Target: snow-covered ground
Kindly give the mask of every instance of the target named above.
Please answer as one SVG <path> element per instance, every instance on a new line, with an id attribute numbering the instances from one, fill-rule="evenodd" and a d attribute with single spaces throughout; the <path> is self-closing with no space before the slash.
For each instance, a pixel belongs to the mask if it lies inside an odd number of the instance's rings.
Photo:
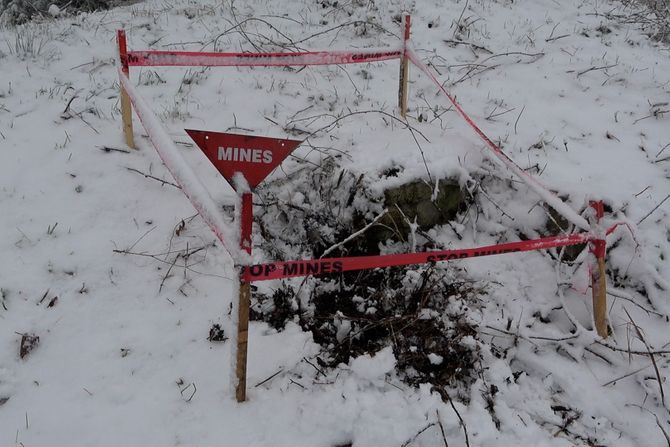
<path id="1" fill-rule="evenodd" d="M 119 9 L 0 30 L 0 446 L 237 445 L 317 446 L 372 445 L 452 446 L 544 445 L 668 446 L 670 415 L 665 389 L 670 301 L 670 199 L 670 127 L 670 63 L 668 47 L 651 42 L 633 26 L 609 21 L 606 14 L 618 5 L 595 0 L 359 2 L 263 2 L 150 1 Z M 115 30 L 125 27 L 131 49 L 234 51 L 365 48 L 398 45 L 400 30 L 394 18 L 406 9 L 412 14 L 413 47 L 484 129 L 517 162 L 581 212 L 589 199 L 603 199 L 611 210 L 609 221 L 627 221 L 635 227 L 635 239 L 622 227 L 609 240 L 609 314 L 613 335 L 604 343 L 591 330 L 587 262 L 574 267 L 557 263 L 555 251 L 461 261 L 469 279 L 487 290 L 470 316 L 479 324 L 482 356 L 476 383 L 450 406 L 427 384 L 415 390 L 399 380 L 390 348 L 322 374 L 310 364 L 320 347 L 294 323 L 280 333 L 259 322 L 250 324 L 249 402 L 236 404 L 230 386 L 231 343 L 206 340 L 213 323 L 233 332 L 229 310 L 236 291 L 236 275 L 228 255 L 179 189 L 140 173 L 172 181 L 136 119 L 134 128 L 139 151 L 125 149 L 120 125 Z M 298 138 L 316 132 L 270 179 L 278 180 L 337 155 L 343 168 L 366 175 L 372 192 L 415 179 L 458 178 L 465 186 L 485 189 L 459 225 L 432 230 L 431 236 L 446 247 L 471 247 L 539 235 L 548 218 L 536 195 L 507 171 L 488 161 L 482 144 L 425 76 L 411 68 L 409 129 L 382 112 L 396 115 L 398 63 L 304 68 L 133 69 L 131 75 L 217 203 L 234 204 L 234 193 L 184 133 L 183 128 L 246 132 Z M 22 334 L 39 335 L 39 345 L 23 359 L 18 355 Z M 380 178 L 380 172 L 402 165 L 399 176 Z M 299 200 L 288 190 L 280 192 L 284 201 Z M 257 261 L 268 261 L 262 250 L 255 250 Z"/>

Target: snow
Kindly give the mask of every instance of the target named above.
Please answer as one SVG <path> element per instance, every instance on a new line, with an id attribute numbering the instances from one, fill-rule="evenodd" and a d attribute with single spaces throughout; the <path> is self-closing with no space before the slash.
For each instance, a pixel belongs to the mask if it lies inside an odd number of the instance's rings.
<path id="1" fill-rule="evenodd" d="M 443 357 L 437 354 L 431 353 L 427 355 L 428 356 L 430 363 L 434 365 L 439 365 L 443 363 Z"/>
<path id="2" fill-rule="evenodd" d="M 225 221 L 221 212 L 195 174 L 183 159 L 169 135 L 163 128 L 156 116 L 148 105 L 138 93 L 119 67 L 119 75 L 121 83 L 128 94 L 144 128 L 147 132 L 152 143 L 169 171 L 202 218 L 206 221 L 214 233 L 226 248 L 235 261 L 238 257 L 239 235 L 235 239 L 235 233 Z"/>
<path id="3" fill-rule="evenodd" d="M 663 350 L 668 343 L 670 227 L 670 183 L 668 113 L 670 69 L 667 45 L 652 42 L 633 25 L 607 19 L 617 3 L 589 0 L 517 2 L 481 0 L 353 3 L 248 1 L 241 3 L 178 0 L 169 3 L 149 1 L 98 13 L 59 17 L 21 27 L 0 29 L 0 383 L 0 445 L 107 446 L 132 445 L 364 446 L 409 444 L 416 447 L 444 444 L 437 424 L 416 435 L 439 417 L 450 446 L 465 446 L 462 416 L 471 446 L 517 445 L 566 446 L 588 444 L 653 447 L 666 444 L 668 411 L 659 389 L 667 384 L 668 356 L 656 354 L 661 384 L 649 357 L 625 351 L 647 352 L 632 324 L 638 324 L 651 350 Z M 586 264 L 560 264 L 557 250 L 464 260 L 457 264 L 483 292 L 479 306 L 469 311 L 481 330 L 473 344 L 482 348 L 481 368 L 470 389 L 448 389 L 454 408 L 426 384 L 414 389 L 404 384 L 394 371 L 395 359 L 390 347 L 329 371 L 314 368 L 320 348 L 296 323 L 279 332 L 260 322 L 249 325 L 249 402 L 237 405 L 229 382 L 234 340 L 212 344 L 206 336 L 215 322 L 233 337 L 238 272 L 209 225 L 220 228 L 231 250 L 237 248 L 233 207 L 238 197 L 182 131 L 193 127 L 308 139 L 265 183 L 280 190 L 283 181 L 334 156 L 351 172 L 366 173 L 375 192 L 416 179 L 456 178 L 473 192 L 487 191 L 453 228 L 435 228 L 428 233 L 444 248 L 478 246 L 539 236 L 548 216 L 534 190 L 488 160 L 484 147 L 428 77 L 412 66 L 408 122 L 396 120 L 398 61 L 343 67 L 273 68 L 131 68 L 131 79 L 152 122 L 145 133 L 135 116 L 136 151 L 124 147 L 119 108 L 115 29 L 126 27 L 130 50 L 199 51 L 302 51 L 397 48 L 400 28 L 393 18 L 407 7 L 412 14 L 412 47 L 486 134 L 522 169 L 536 177 L 581 217 L 589 200 L 602 199 L 610 209 L 603 225 L 626 220 L 636 227 L 635 240 L 624 227 L 608 237 L 610 348 L 597 343 L 592 329 Z M 22 333 L 40 335 L 40 345 L 23 360 L 17 350 Z M 199 217 L 183 191 L 126 169 L 185 185 L 204 213 Z M 279 191 L 288 203 L 300 203 L 301 195 Z M 382 171 L 401 166 L 397 177 L 381 177 Z M 255 248 L 253 262 L 272 260 Z M 159 144 L 162 160 L 145 134 Z M 346 341 L 346 319 L 341 319 L 342 339 Z"/>
<path id="4" fill-rule="evenodd" d="M 47 11 L 52 17 L 56 17 L 60 15 L 62 11 L 61 10 L 57 5 L 53 4 L 51 4 L 48 9 Z"/>
<path id="5" fill-rule="evenodd" d="M 388 374 L 395 368 L 396 360 L 391 347 L 384 348 L 373 356 L 366 354 L 353 359 L 350 363 L 350 367 L 353 373 L 362 379 L 370 381 L 376 381 Z"/>
<path id="6" fill-rule="evenodd" d="M 487 137 L 471 120 L 470 116 L 465 112 L 461 106 L 447 91 L 425 64 L 421 62 L 413 49 L 408 48 L 407 53 L 410 60 L 422 71 L 430 77 L 438 88 L 450 101 L 465 121 L 469 123 L 477 135 L 486 143 L 487 147 L 495 157 L 494 160 L 498 161 L 513 172 L 541 197 L 544 201 L 572 223 L 584 230 L 590 230 L 588 222 L 582 217 L 577 214 L 555 195 L 533 177 L 529 175 L 522 169 L 506 154 Z"/>

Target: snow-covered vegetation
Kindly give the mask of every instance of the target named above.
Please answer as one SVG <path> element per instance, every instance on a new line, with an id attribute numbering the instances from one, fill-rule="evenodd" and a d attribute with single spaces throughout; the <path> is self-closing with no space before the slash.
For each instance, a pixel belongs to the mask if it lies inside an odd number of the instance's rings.
<path id="1" fill-rule="evenodd" d="M 9 24 L 19 24 L 24 23 L 34 18 L 56 17 L 70 13 L 76 13 L 82 11 L 93 11 L 102 9 L 106 9 L 112 6 L 127 2 L 116 0 L 0 0 L 0 21 Z"/>
<path id="2" fill-rule="evenodd" d="M 102 11 L 74 14 L 76 5 L 0 1 L 5 12 L 0 43 L 0 445 L 107 446 L 134 445 L 425 446 L 571 445 L 670 446 L 670 417 L 666 387 L 669 363 L 670 257 L 670 68 L 666 2 L 581 0 L 315 1 L 148 1 Z M 592 329 L 588 250 L 553 250 L 465 260 L 440 266 L 380 270 L 353 275 L 256 283 L 249 346 L 249 402 L 237 405 L 229 382 L 237 273 L 229 256 L 163 166 L 139 121 L 134 121 L 138 150 L 127 149 L 121 132 L 116 29 L 126 28 L 130 49 L 255 52 L 391 47 L 399 45 L 401 14 L 412 14 L 412 47 L 492 139 L 521 166 L 585 216 L 589 199 L 606 202 L 606 224 L 626 222 L 608 238 L 608 314 L 611 336 L 601 340 Z M 477 137 L 425 75 L 412 67 L 407 121 L 396 110 L 398 61 L 362 65 L 294 68 L 132 68 L 131 77 L 213 197 L 233 233 L 237 197 L 184 132 L 190 128 L 306 139 L 255 194 L 254 261 L 341 255 L 480 246 L 575 230 L 512 173 L 492 162 Z M 437 221 L 409 213 L 421 206 L 438 206 Z M 19 4 L 30 4 L 40 13 L 16 15 Z M 401 199 L 409 187 L 421 204 Z M 362 236 L 341 242 L 379 218 Z"/>

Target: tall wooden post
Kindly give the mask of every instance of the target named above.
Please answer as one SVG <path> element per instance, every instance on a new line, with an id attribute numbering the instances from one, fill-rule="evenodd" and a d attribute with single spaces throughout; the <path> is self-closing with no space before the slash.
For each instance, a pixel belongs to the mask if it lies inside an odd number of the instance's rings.
<path id="1" fill-rule="evenodd" d="M 237 348 L 236 357 L 236 400 L 243 403 L 246 399 L 247 358 L 248 342 L 249 308 L 250 308 L 251 292 L 250 283 L 246 282 L 243 276 L 243 272 L 240 271 L 239 299 L 238 308 Z M 240 239 L 240 246 L 246 253 L 251 254 L 251 237 L 253 221 L 252 196 L 251 192 L 245 192 L 242 196 L 241 210 L 240 215 L 241 226 Z"/>
<path id="2" fill-rule="evenodd" d="M 591 276 L 591 280 L 594 324 L 599 337 L 608 338 L 607 309 L 606 286 L 605 256 L 606 252 L 606 241 L 603 239 L 598 239 L 590 242 L 590 250 L 593 254 L 596 260 L 596 265 L 592 266 Z M 595 211 L 595 227 L 604 216 L 604 207 L 602 201 L 593 201 L 589 204 Z"/>
<path id="3" fill-rule="evenodd" d="M 401 57 L 399 79 L 398 105 L 401 116 L 404 118 L 406 117 L 408 97 L 409 65 L 409 60 L 406 53 L 407 46 L 410 35 L 410 26 L 411 22 L 410 15 L 404 15 L 402 21 L 402 28 L 404 33 L 403 38 L 402 54 Z"/>
<path id="4" fill-rule="evenodd" d="M 132 105 L 129 97 L 127 93 L 120 82 L 121 109 L 124 135 L 127 146 L 131 148 L 136 148 L 134 141 L 132 119 Z M 125 76 L 129 77 L 129 70 L 127 48 L 125 30 L 117 30 L 117 40 L 119 51 L 119 58 L 122 71 Z"/>

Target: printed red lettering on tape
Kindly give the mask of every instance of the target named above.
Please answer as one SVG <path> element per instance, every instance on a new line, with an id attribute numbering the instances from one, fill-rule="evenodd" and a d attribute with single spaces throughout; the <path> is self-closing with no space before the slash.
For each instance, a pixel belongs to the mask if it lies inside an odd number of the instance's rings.
<path id="1" fill-rule="evenodd" d="M 537 250 L 563 246 L 577 245 L 598 239 L 591 233 L 577 233 L 568 235 L 514 242 L 482 247 L 419 253 L 412 253 L 372 256 L 364 256 L 344 258 L 335 258 L 312 260 L 279 262 L 252 266 L 245 271 L 245 280 L 252 282 L 257 281 L 333 273 L 358 270 L 417 264 L 423 264 L 510 253 Z"/>
<path id="2" fill-rule="evenodd" d="M 400 58 L 404 52 L 399 49 L 392 49 L 379 48 L 359 51 L 311 51 L 291 53 L 234 53 L 212 52 L 162 51 L 148 50 L 128 52 L 128 61 L 130 66 L 291 66 L 348 64 L 382 61 Z"/>

